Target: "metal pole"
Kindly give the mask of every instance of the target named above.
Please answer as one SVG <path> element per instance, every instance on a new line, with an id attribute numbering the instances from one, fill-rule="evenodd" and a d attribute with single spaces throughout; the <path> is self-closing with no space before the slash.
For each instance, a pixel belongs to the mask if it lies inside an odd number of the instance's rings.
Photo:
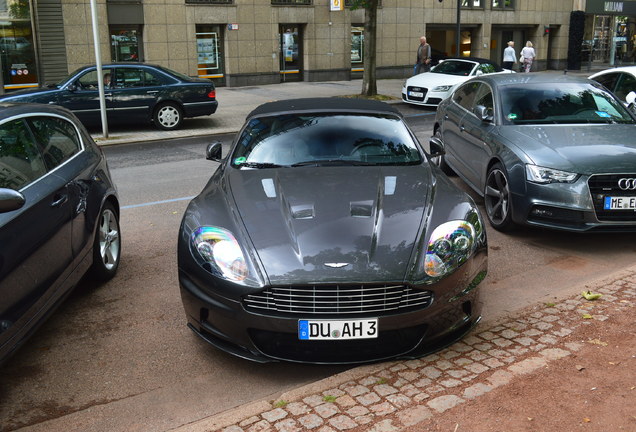
<path id="1" fill-rule="evenodd" d="M 99 38 L 99 32 L 97 16 L 96 0 L 90 0 L 94 42 L 96 62 L 100 106 L 100 110 L 103 134 L 104 138 L 108 138 L 108 128 L 106 114 L 106 110 L 103 78 L 102 71 L 101 54 Z"/>
<path id="2" fill-rule="evenodd" d="M 460 36 L 461 26 L 460 22 L 461 16 L 461 1 L 463 0 L 457 0 L 457 12 L 456 33 L 456 53 L 457 57 L 461 57 L 460 40 L 461 40 Z"/>

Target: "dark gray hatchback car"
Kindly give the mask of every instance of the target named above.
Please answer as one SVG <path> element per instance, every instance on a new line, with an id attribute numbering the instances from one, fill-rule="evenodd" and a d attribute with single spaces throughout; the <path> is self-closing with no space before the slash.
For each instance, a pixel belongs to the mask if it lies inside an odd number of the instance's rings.
<path id="1" fill-rule="evenodd" d="M 0 363 L 7 359 L 68 294 L 84 274 L 90 270 L 97 280 L 107 280 L 115 275 L 120 261 L 119 208 L 118 197 L 103 154 L 73 114 L 63 108 L 36 104 L 0 104 Z"/>
<path id="2" fill-rule="evenodd" d="M 480 318 L 481 305 L 478 286 L 487 273 L 487 239 L 477 207 L 428 158 L 396 109 L 381 102 L 318 98 L 280 101 L 263 105 L 251 112 L 225 160 L 221 158 L 221 143 L 209 146 L 208 158 L 221 162 L 202 192 L 187 206 L 178 239 L 179 282 L 189 327 L 204 340 L 225 351 L 253 361 L 283 360 L 316 363 L 370 362 L 397 356 L 413 357 L 438 348 L 468 331 Z"/>
<path id="3" fill-rule="evenodd" d="M 106 110 L 109 123 L 152 123 L 160 129 L 173 130 L 180 126 L 184 118 L 210 115 L 216 111 L 218 105 L 214 83 L 208 79 L 194 78 L 184 75 L 161 66 L 141 63 L 118 63 L 103 65 L 102 72 L 104 79 Z M 101 124 L 97 71 L 95 66 L 87 66 L 79 69 L 57 84 L 43 88 L 13 92 L 0 97 L 0 102 L 25 102 L 55 104 L 68 108 L 86 125 Z"/>
<path id="4" fill-rule="evenodd" d="M 519 224 L 573 231 L 636 231 L 636 116 L 601 85 L 591 80 L 555 73 L 490 75 L 471 79 L 455 90 L 451 96 L 441 103 L 437 111 L 432 142 L 437 146 L 444 146 L 446 154 L 435 160 L 448 173 L 455 172 L 484 199 L 487 217 L 494 228 L 505 231 Z"/>

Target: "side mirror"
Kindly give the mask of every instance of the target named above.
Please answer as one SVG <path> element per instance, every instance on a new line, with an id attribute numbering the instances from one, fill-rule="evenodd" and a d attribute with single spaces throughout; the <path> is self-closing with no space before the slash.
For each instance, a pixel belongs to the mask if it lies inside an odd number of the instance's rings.
<path id="1" fill-rule="evenodd" d="M 19 192 L 12 189 L 4 188 L 0 188 L 0 213 L 10 212 L 21 208 L 26 202 L 24 195 Z"/>
<path id="2" fill-rule="evenodd" d="M 474 108 L 474 112 L 477 117 L 483 122 L 491 122 L 494 120 L 493 113 L 491 108 L 488 108 L 482 105 L 478 105 Z"/>
<path id="3" fill-rule="evenodd" d="M 484 74 L 485 73 L 481 70 L 477 70 L 475 73 L 476 76 L 480 76 Z"/>
<path id="4" fill-rule="evenodd" d="M 443 143 L 439 138 L 435 137 L 431 137 L 429 141 L 429 155 L 431 158 L 443 156 L 445 153 L 445 148 Z"/>
<path id="5" fill-rule="evenodd" d="M 77 85 L 73 84 L 69 84 L 66 88 L 67 90 L 71 92 L 75 92 L 77 89 Z"/>
<path id="6" fill-rule="evenodd" d="M 216 141 L 209 144 L 208 145 L 206 149 L 206 159 L 209 160 L 220 162 L 222 158 L 222 143 L 218 141 Z"/>

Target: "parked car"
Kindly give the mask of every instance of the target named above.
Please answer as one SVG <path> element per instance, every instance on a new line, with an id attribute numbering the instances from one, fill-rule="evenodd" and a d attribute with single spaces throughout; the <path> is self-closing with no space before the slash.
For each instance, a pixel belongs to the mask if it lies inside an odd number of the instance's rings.
<path id="1" fill-rule="evenodd" d="M 487 270 L 486 234 L 476 205 L 428 160 L 397 110 L 382 102 L 332 98 L 277 101 L 259 106 L 250 114 L 225 159 L 221 159 L 221 143 L 211 143 L 206 156 L 220 164 L 201 193 L 191 201 L 183 217 L 178 239 L 178 274 L 188 325 L 197 335 L 223 351 L 257 362 L 280 360 L 317 363 L 349 363 L 368 362 L 397 356 L 414 357 L 459 337 L 479 321 L 481 306 L 477 289 Z"/>
<path id="2" fill-rule="evenodd" d="M 455 172 L 484 199 L 487 216 L 493 228 L 504 231 L 519 224 L 573 231 L 636 231 L 636 141 L 634 137 L 636 118 L 624 105 L 601 85 L 591 80 L 560 74 L 490 75 L 472 79 L 459 87 L 437 109 L 433 140 L 436 146 L 444 146 L 446 154 L 436 159 L 444 170 Z"/>
<path id="3" fill-rule="evenodd" d="M 189 77 L 161 66 L 139 63 L 119 63 L 103 65 L 107 119 L 109 123 L 146 122 L 153 122 L 156 127 L 166 130 L 178 129 L 184 118 L 211 115 L 216 111 L 218 105 L 214 83 L 207 79 Z M 95 66 L 87 66 L 77 70 L 58 84 L 45 88 L 17 91 L 0 96 L 0 102 L 29 102 L 61 105 L 74 112 L 85 125 L 101 124 L 97 71 Z"/>
<path id="4" fill-rule="evenodd" d="M 621 67 L 613 68 L 598 72 L 590 76 L 589 78 L 599 82 L 611 91 L 621 100 L 625 103 L 627 103 L 627 95 L 631 92 L 636 92 L 636 66 L 627 66 Z"/>
<path id="5" fill-rule="evenodd" d="M 47 105 L 25 104 L 0 104 L 0 363 L 8 358 L 57 307 L 88 270 L 97 280 L 108 280 L 115 275 L 120 261 L 119 202 L 104 156 L 76 117 L 65 109 Z"/>
<path id="6" fill-rule="evenodd" d="M 425 72 L 414 76 L 406 80 L 402 89 L 402 97 L 403 101 L 411 104 L 427 106 L 436 106 L 443 100 L 448 97 L 456 86 L 472 77 L 486 74 L 499 73 L 514 73 L 513 71 L 505 69 L 487 59 L 468 57 L 460 57 L 440 60 L 438 65 L 433 67 L 430 72 Z"/>

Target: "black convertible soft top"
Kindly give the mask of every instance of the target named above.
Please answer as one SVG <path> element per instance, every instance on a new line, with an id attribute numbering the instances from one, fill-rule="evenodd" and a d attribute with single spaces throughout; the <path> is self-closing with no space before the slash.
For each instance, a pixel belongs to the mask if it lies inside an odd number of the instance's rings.
<path id="1" fill-rule="evenodd" d="M 350 98 L 331 97 L 327 98 L 307 98 L 282 100 L 263 104 L 254 109 L 247 117 L 247 119 L 258 116 L 298 112 L 349 112 L 372 113 L 380 113 L 391 114 L 402 117 L 401 113 L 397 109 L 390 105 L 383 102 L 358 98 Z"/>

